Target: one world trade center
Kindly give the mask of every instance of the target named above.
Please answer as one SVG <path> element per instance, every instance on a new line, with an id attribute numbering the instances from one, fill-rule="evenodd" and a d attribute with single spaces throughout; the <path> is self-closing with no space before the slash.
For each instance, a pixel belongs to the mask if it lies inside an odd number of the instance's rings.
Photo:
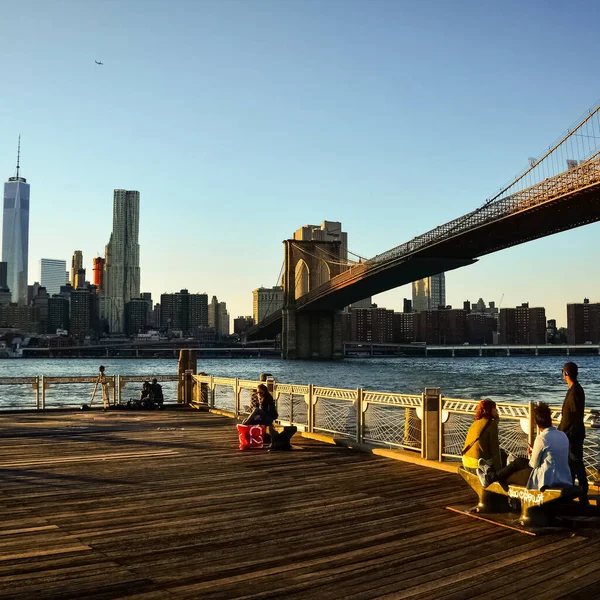
<path id="1" fill-rule="evenodd" d="M 20 177 L 20 136 L 17 160 L 16 177 L 10 177 L 4 185 L 4 203 L 2 241 L 2 261 L 7 263 L 7 283 L 11 292 L 11 301 L 24 306 L 27 302 L 28 266 L 29 210 L 30 187 L 25 178 Z"/>

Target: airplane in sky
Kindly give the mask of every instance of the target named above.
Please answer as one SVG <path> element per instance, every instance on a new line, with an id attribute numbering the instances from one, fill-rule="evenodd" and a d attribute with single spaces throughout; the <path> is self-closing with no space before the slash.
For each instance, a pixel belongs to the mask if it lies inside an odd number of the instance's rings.
<path id="1" fill-rule="evenodd" d="M 96 61 L 94 62 L 98 65 L 103 65 L 103 62 Z"/>

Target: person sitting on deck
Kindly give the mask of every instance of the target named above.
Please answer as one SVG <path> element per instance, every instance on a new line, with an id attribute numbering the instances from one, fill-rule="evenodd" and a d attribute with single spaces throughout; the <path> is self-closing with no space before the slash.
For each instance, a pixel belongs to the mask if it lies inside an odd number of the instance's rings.
<path id="1" fill-rule="evenodd" d="M 463 468 L 476 475 L 480 459 L 496 471 L 500 470 L 503 465 L 499 443 L 498 430 L 498 423 L 499 417 L 496 403 L 490 399 L 485 399 L 480 401 L 476 409 L 474 422 L 469 428 L 462 454 Z"/>
<path id="2" fill-rule="evenodd" d="M 270 429 L 273 423 L 278 417 L 275 401 L 265 385 L 261 383 L 257 388 L 257 396 L 253 396 L 251 400 L 251 407 L 253 411 L 242 423 L 246 425 L 264 425 Z"/>
<path id="3" fill-rule="evenodd" d="M 154 378 L 150 387 L 153 401 L 157 405 L 158 409 L 163 407 L 164 399 L 162 390 L 162 386 L 158 382 L 156 378 Z"/>
<path id="4" fill-rule="evenodd" d="M 142 389 L 140 393 L 140 405 L 145 408 L 150 408 L 153 403 L 152 394 L 152 390 L 149 382 L 145 381 L 143 384 Z"/>
<path id="5" fill-rule="evenodd" d="M 512 484 L 525 486 L 529 489 L 543 490 L 547 488 L 572 486 L 571 472 L 569 468 L 569 441 L 566 435 L 553 426 L 550 407 L 545 403 L 541 402 L 534 406 L 533 415 L 538 431 L 533 447 L 527 451 L 532 454 L 530 459 L 519 457 L 497 472 L 484 462 L 480 462 L 477 474 L 484 488 L 496 481 L 506 484 Z"/>

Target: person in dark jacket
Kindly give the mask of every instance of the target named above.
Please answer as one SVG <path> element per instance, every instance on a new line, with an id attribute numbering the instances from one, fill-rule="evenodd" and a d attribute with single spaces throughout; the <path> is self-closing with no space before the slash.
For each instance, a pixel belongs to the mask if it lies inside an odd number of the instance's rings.
<path id="1" fill-rule="evenodd" d="M 257 394 L 251 401 L 251 405 L 254 409 L 251 415 L 242 423 L 249 425 L 264 425 L 269 428 L 278 417 L 275 401 L 265 385 L 261 383 L 257 388 Z"/>
<path id="2" fill-rule="evenodd" d="M 583 491 L 580 501 L 585 504 L 589 504 L 588 497 L 588 482 L 583 457 L 583 445 L 585 437 L 584 419 L 585 399 L 585 393 L 578 381 L 578 365 L 573 362 L 567 362 L 564 366 L 562 372 L 563 377 L 569 387 L 563 403 L 560 423 L 558 429 L 566 434 L 569 441 L 569 466 L 574 484 L 576 478 Z"/>

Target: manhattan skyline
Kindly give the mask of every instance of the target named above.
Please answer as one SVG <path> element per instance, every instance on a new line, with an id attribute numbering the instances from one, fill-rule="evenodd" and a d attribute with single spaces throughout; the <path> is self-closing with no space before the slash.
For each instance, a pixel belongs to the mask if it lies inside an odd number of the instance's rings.
<path id="1" fill-rule="evenodd" d="M 594 3 L 509 3 L 496 8 L 465 1 L 449 7 L 443 2 L 290 2 L 175 2 L 166 19 L 165 3 L 27 2 L 3 6 L 3 13 L 23 35 L 23 47 L 8 48 L 1 62 L 27 75 L 19 86 L 6 86 L 0 118 L 0 163 L 5 179 L 14 173 L 16 138 L 23 133 L 22 168 L 32 186 L 30 222 L 29 273 L 34 274 L 40 257 L 68 258 L 81 248 L 90 273 L 92 256 L 102 256 L 111 228 L 111 200 L 113 188 L 138 189 L 144 199 L 140 214 L 141 289 L 154 297 L 184 288 L 224 299 L 232 317 L 252 314 L 252 289 L 275 286 L 283 258 L 282 240 L 303 224 L 342 221 L 351 251 L 369 258 L 481 205 L 591 107 L 600 94 L 587 68 L 572 56 L 595 56 L 593 23 L 600 10 Z M 502 307 L 545 306 L 547 316 L 566 326 L 566 303 L 600 300 L 600 283 L 595 275 L 595 258 L 600 253 L 599 224 L 593 224 L 484 257 L 475 265 L 446 274 L 447 303 L 457 307 L 481 297 Z M 403 297 L 411 297 L 410 285 L 373 297 L 378 305 L 401 311 Z M 125 40 L 119 33 L 122 22 L 133 31 Z M 555 76 L 565 77 L 569 85 L 553 86 Z M 588 18 L 575 20 L 583 9 Z M 110 3 L 111 11 L 97 10 Z"/>

